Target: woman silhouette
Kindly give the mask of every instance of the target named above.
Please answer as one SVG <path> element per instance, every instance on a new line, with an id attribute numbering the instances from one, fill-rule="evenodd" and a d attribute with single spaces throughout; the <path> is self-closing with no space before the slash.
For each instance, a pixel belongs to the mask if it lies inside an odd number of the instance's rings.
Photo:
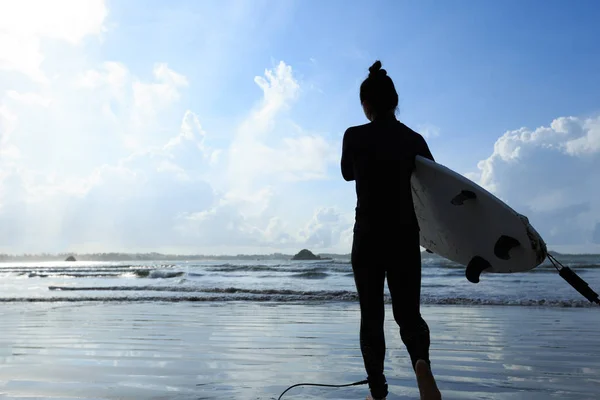
<path id="1" fill-rule="evenodd" d="M 384 373 L 385 342 L 384 331 L 384 283 L 386 276 L 391 297 L 394 318 L 399 326 L 401 337 L 408 351 L 414 370 L 418 360 L 424 360 L 430 370 L 429 350 L 430 342 L 429 329 L 420 312 L 421 262 L 419 228 L 413 205 L 410 180 L 417 154 L 434 160 L 423 137 L 396 119 L 395 114 L 398 103 L 398 96 L 393 81 L 381 67 L 381 62 L 377 61 L 369 69 L 369 75 L 360 86 L 360 100 L 365 114 L 370 123 L 349 128 L 344 134 L 341 162 L 341 171 L 345 181 L 355 181 L 357 198 L 351 261 L 361 310 L 360 344 L 372 399 L 386 399 L 388 388 Z"/>

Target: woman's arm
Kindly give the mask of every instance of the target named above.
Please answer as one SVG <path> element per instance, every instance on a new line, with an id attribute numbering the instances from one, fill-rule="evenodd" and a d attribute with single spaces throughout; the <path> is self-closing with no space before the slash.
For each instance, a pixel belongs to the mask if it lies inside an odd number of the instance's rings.
<path id="1" fill-rule="evenodd" d="M 342 149 L 341 164 L 341 170 L 343 178 L 347 181 L 351 181 L 355 179 L 353 166 L 352 159 L 352 151 L 350 137 L 350 129 L 347 129 L 343 137 Z"/>

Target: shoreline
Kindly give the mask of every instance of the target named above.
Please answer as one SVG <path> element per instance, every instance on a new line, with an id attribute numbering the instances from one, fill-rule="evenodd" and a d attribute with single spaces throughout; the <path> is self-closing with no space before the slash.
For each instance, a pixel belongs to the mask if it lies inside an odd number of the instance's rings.
<path id="1" fill-rule="evenodd" d="M 83 303 L 17 303 L 0 307 L 3 324 L 0 351 L 0 395 L 10 398 L 24 397 L 65 398 L 73 396 L 102 399 L 275 399 L 289 386 L 301 382 L 344 384 L 365 379 L 358 339 L 360 319 L 358 304 L 348 303 L 309 304 L 232 302 L 214 303 Z M 557 398 L 578 400 L 596 398 L 600 384 L 600 321 L 594 312 L 583 308 L 423 305 L 422 312 L 430 327 L 432 368 L 444 399 L 474 399 L 521 400 Z M 418 398 L 414 374 L 388 305 L 386 309 L 386 332 L 387 350 L 385 367 L 392 400 Z M 364 398 L 368 392 L 365 386 L 346 388 L 297 387 L 289 391 L 282 399 L 339 399 Z"/>
<path id="2" fill-rule="evenodd" d="M 324 307 L 358 307 L 358 300 L 341 301 L 337 300 L 289 300 L 284 301 L 269 299 L 242 299 L 232 298 L 225 300 L 212 297 L 203 297 L 175 296 L 171 298 L 165 297 L 129 297 L 125 296 L 101 298 L 97 297 L 72 297 L 0 298 L 0 304 L 43 304 L 66 305 L 78 304 L 94 306 L 105 305 L 132 305 L 137 304 L 142 305 L 155 304 L 164 306 L 175 304 L 208 304 L 216 306 L 235 305 L 244 305 L 248 303 L 253 303 L 261 305 L 280 306 L 300 306 L 309 307 L 313 306 Z M 465 298 L 465 302 L 457 302 L 453 300 L 441 300 L 425 301 L 421 303 L 421 308 L 474 308 L 541 309 L 558 310 L 567 309 L 588 310 L 600 307 L 596 304 L 579 299 L 554 301 L 538 300 L 528 300 L 524 303 L 495 302 L 494 300 L 477 300 Z M 391 306 L 391 300 L 386 297 L 385 306 Z"/>

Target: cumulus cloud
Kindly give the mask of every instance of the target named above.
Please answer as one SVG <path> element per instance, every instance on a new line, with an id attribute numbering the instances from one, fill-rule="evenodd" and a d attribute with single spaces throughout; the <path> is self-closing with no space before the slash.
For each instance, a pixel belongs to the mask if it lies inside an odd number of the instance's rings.
<path id="1" fill-rule="evenodd" d="M 114 96 L 122 100 L 121 91 L 125 86 L 129 79 L 129 72 L 126 66 L 118 62 L 107 62 L 109 61 L 103 63 L 101 67 L 97 69 L 91 69 L 79 74 L 75 81 L 75 85 L 83 88 L 96 89 L 104 87 L 108 88 Z"/>
<path id="2" fill-rule="evenodd" d="M 561 117 L 554 120 L 547 126 L 543 126 L 533 130 L 525 128 L 507 132 L 496 141 L 492 154 L 478 164 L 478 172 L 470 176 L 504 200 L 515 209 L 523 214 L 527 215 L 549 244 L 554 245 L 567 245 L 573 248 L 592 247 L 599 244 L 600 205 L 596 200 L 600 193 L 600 118 Z"/>
<path id="3" fill-rule="evenodd" d="M 16 102 L 19 103 L 30 106 L 34 106 L 35 105 L 43 107 L 48 107 L 52 100 L 38 93 L 28 92 L 18 92 L 14 90 L 8 90 L 6 93 L 7 98 Z"/>
<path id="4" fill-rule="evenodd" d="M 292 209 L 286 205 L 284 186 L 293 182 L 325 179 L 328 166 L 338 161 L 338 147 L 321 136 L 308 134 L 288 119 L 286 112 L 297 97 L 300 85 L 293 75 L 291 67 L 282 62 L 254 80 L 263 94 L 232 134 L 228 147 L 220 147 L 211 142 L 211 134 L 204 130 L 197 114 L 180 106 L 173 108 L 188 84 L 187 78 L 159 62 L 153 69 L 154 81 L 142 82 L 122 63 L 106 62 L 97 68 L 83 71 L 51 97 L 53 101 L 46 104 L 42 95 L 9 91 L 4 98 L 19 103 L 20 109 L 0 104 L 0 138 L 4 167 L 0 176 L 0 239 L 3 251 L 59 251 L 69 249 L 80 251 L 168 251 L 228 253 L 239 251 L 281 251 L 309 245 L 317 249 L 330 249 L 340 244 L 340 234 L 350 223 L 331 208 L 318 208 L 308 223 L 299 223 Z M 50 168 L 46 158 L 45 169 L 26 162 L 7 164 L 9 148 L 14 159 L 21 151 L 28 161 L 35 154 L 44 159 L 47 149 L 37 143 L 36 132 L 18 126 L 35 106 L 38 118 L 43 119 L 41 107 L 49 107 L 47 113 L 59 112 L 66 106 L 89 111 L 78 113 L 76 123 L 53 120 L 50 129 L 59 132 L 62 143 L 71 145 L 69 152 L 80 152 L 87 162 L 73 161 L 79 168 L 66 171 Z M 90 126 L 98 121 L 104 121 L 88 133 L 87 141 L 95 140 L 94 153 L 86 141 L 77 142 L 77 126 Z M 67 150 L 54 146 L 61 156 L 56 165 L 64 168 L 69 163 Z M 156 124 L 170 126 L 171 120 L 166 116 L 179 113 L 178 128 L 162 130 Z"/>
<path id="5" fill-rule="evenodd" d="M 303 134 L 301 130 L 293 137 L 282 136 L 280 126 L 285 124 L 285 118 L 282 114 L 288 109 L 297 96 L 300 85 L 293 76 L 291 67 L 281 62 L 272 70 L 265 70 L 265 77 L 256 77 L 255 81 L 263 92 L 263 97 L 256 107 L 240 125 L 224 155 L 227 185 L 219 201 L 210 209 L 199 212 L 182 214 L 177 229 L 188 237 L 195 237 L 198 241 L 202 239 L 213 246 L 225 246 L 230 245 L 276 249 L 282 246 L 290 248 L 311 242 L 317 247 L 327 248 L 339 244 L 338 240 L 316 241 L 304 231 L 290 226 L 283 221 L 285 216 L 272 215 L 272 206 L 276 199 L 276 188 L 282 183 L 306 180 L 325 179 L 328 165 L 337 160 L 337 147 L 320 136 Z M 331 229 L 330 236 L 335 234 L 337 220 L 327 225 L 321 226 L 320 230 Z M 220 165 L 216 160 L 211 165 Z"/>
<path id="6" fill-rule="evenodd" d="M 92 35 L 100 35 L 104 30 L 104 21 L 108 13 L 104 0 L 57 0 L 52 2 L 41 0 L 21 0 L 17 1 L 4 0 L 0 2 L 0 64 L 0 70 L 16 71 L 25 75 L 36 82 L 47 82 L 48 78 L 41 67 L 45 58 L 42 49 L 42 39 L 50 39 L 64 42 L 73 46 L 79 45 L 85 37 Z"/>
<path id="7" fill-rule="evenodd" d="M 170 69 L 166 63 L 160 63 L 155 65 L 153 72 L 156 82 L 152 83 L 145 83 L 137 81 L 133 83 L 133 103 L 134 109 L 133 116 L 133 123 L 137 126 L 150 122 L 154 122 L 154 116 L 165 107 L 171 104 L 179 99 L 179 87 L 183 87 L 188 85 L 186 77 Z"/>
<path id="8" fill-rule="evenodd" d="M 298 81 L 291 66 L 282 61 L 255 78 L 257 98 L 238 124 L 232 132 L 211 132 L 203 129 L 201 112 L 194 112 L 181 100 L 193 84 L 175 68 L 162 61 L 146 67 L 152 77 L 143 80 L 123 62 L 108 61 L 67 74 L 46 74 L 42 38 L 49 38 L 77 47 L 89 36 L 101 34 L 107 12 L 103 2 L 88 3 L 84 11 L 78 0 L 67 14 L 55 11 L 18 27 L 4 13 L 0 18 L 0 77 L 10 84 L 0 97 L 0 250 L 10 252 L 33 251 L 166 251 L 227 253 L 259 251 L 293 251 L 305 246 L 318 251 L 350 251 L 352 235 L 353 210 L 340 210 L 316 182 L 329 182 L 331 170 L 338 172 L 340 142 L 332 142 L 322 135 L 309 133 L 291 119 L 289 111 L 302 93 L 302 83 Z M 600 206 L 592 200 L 600 195 L 598 172 L 600 168 L 600 118 L 563 117 L 535 130 L 524 128 L 504 133 L 495 143 L 491 156 L 478 164 L 478 171 L 469 175 L 528 217 L 550 244 L 575 245 L 600 244 Z M 15 85 L 6 71 L 22 73 L 35 84 Z M 6 46 L 8 38 L 23 38 L 21 53 L 12 53 Z M 440 130 L 430 125 L 420 129 L 426 136 L 436 136 Z M 310 192 L 299 190 L 314 184 Z M 11 17 L 18 18 L 20 5 Z"/>
<path id="9" fill-rule="evenodd" d="M 108 12 L 105 0 L 61 0 L 53 2 L 26 0 L 15 2 L 0 1 L 0 82 L 4 91 L 0 93 L 0 252 L 66 251 L 178 251 L 189 252 L 284 251 L 307 245 L 326 250 L 340 244 L 338 233 L 350 226 L 350 219 L 328 207 L 327 200 L 306 202 L 299 211 L 287 191 L 298 183 L 327 179 L 330 166 L 338 161 L 339 146 L 320 135 L 307 133 L 287 114 L 302 92 L 291 66 L 281 61 L 254 78 L 258 97 L 246 114 L 231 116 L 242 121 L 232 132 L 218 132 L 218 142 L 203 128 L 201 115 L 182 103 L 183 93 L 191 86 L 189 79 L 164 61 L 140 68 L 152 71 L 151 77 L 142 79 L 126 63 L 111 59 L 91 66 L 85 52 L 89 38 L 102 39 Z"/>
<path id="10" fill-rule="evenodd" d="M 212 188 L 201 176 L 206 149 L 202 145 L 202 138 L 195 132 L 190 130 L 188 120 L 195 118 L 191 113 L 185 113 L 180 134 L 162 146 L 137 152 L 121 160 L 115 165 L 102 165 L 95 169 L 90 175 L 77 179 L 54 182 L 51 176 L 36 176 L 32 173 L 15 170 L 2 181 L 2 208 L 0 212 L 0 221 L 9 222 L 0 233 L 3 245 L 10 248 L 34 248 L 47 250 L 65 247 L 92 247 L 127 249 L 150 249 L 177 244 L 176 222 L 182 213 L 206 209 L 214 202 Z M 193 168 L 188 168 L 192 158 L 201 161 Z"/>
<path id="11" fill-rule="evenodd" d="M 10 252 L 33 251 L 141 251 L 230 252 L 261 249 L 275 251 L 292 250 L 308 244 L 319 250 L 339 246 L 338 233 L 350 226 L 351 220 L 328 207 L 326 198 L 304 202 L 300 211 L 288 192 L 295 184 L 326 179 L 329 167 L 339 159 L 339 146 L 320 135 L 308 133 L 288 117 L 288 112 L 302 92 L 291 66 L 281 61 L 254 78 L 258 99 L 245 115 L 234 115 L 242 121 L 233 132 L 217 132 L 227 143 L 213 141 L 201 123 L 201 115 L 181 103 L 183 93 L 191 86 L 188 78 L 164 61 L 144 68 L 152 70 L 152 77 L 143 79 L 124 62 L 109 60 L 93 65 L 87 64 L 86 43 L 90 39 L 101 40 L 109 12 L 105 0 L 60 0 L 52 2 L 29 0 L 14 2 L 0 1 L 0 83 L 5 90 L 0 95 L 0 250 Z"/>
<path id="12" fill-rule="evenodd" d="M 110 62 L 77 74 L 55 77 L 46 84 L 34 86 L 32 90 L 20 90 L 20 82 L 11 82 L 8 90 L 0 95 L 0 151 L 5 157 L 0 158 L 0 166 L 8 161 L 6 157 L 19 158 L 23 167 L 61 180 L 71 180 L 88 175 L 102 164 L 113 164 L 138 150 L 163 145 L 178 134 L 178 126 L 185 111 L 177 104 L 180 98 L 180 92 L 186 88 L 187 82 L 184 77 L 163 63 L 156 63 L 151 80 L 141 80 L 122 63 Z"/>
<path id="13" fill-rule="evenodd" d="M 323 207 L 318 209 L 303 229 L 301 230 L 300 235 L 304 240 L 307 245 L 319 248 L 330 248 L 338 243 L 343 234 L 347 234 L 348 226 L 348 222 L 343 217 L 342 213 L 334 207 Z"/>
<path id="14" fill-rule="evenodd" d="M 9 160 L 18 158 L 20 153 L 18 149 L 10 141 L 12 134 L 16 126 L 17 118 L 4 104 L 0 103 L 0 159 L 5 165 Z"/>
<path id="15" fill-rule="evenodd" d="M 149 145 L 156 145 L 167 137 L 148 134 L 149 127 L 156 126 L 165 115 L 160 113 L 165 111 L 180 99 L 180 91 L 189 85 L 186 77 L 169 68 L 166 63 L 157 63 L 153 69 L 154 81 L 145 82 L 132 75 L 126 66 L 117 62 L 104 62 L 100 68 L 86 71 L 78 76 L 73 83 L 75 87 L 83 90 L 87 90 L 95 96 L 90 103 L 102 110 L 102 116 L 112 121 L 120 122 L 125 119 L 129 121 L 122 133 L 122 143 L 129 149 L 134 149 Z"/>
<path id="16" fill-rule="evenodd" d="M 281 61 L 274 70 L 267 70 L 264 77 L 256 77 L 255 81 L 263 92 L 263 98 L 259 105 L 240 126 L 228 151 L 228 175 L 232 185 L 243 194 L 251 189 L 253 184 L 258 180 L 272 179 L 292 181 L 323 178 L 326 173 L 327 165 L 337 157 L 337 147 L 326 141 L 322 136 L 306 135 L 300 131 L 294 136 L 280 135 L 285 128 L 280 114 L 289 108 L 298 95 L 299 84 L 293 76 L 291 67 Z"/>

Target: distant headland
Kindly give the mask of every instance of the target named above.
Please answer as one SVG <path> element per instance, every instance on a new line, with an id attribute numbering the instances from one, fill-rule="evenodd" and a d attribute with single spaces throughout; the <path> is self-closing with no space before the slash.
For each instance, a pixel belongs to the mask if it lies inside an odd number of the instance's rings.
<path id="1" fill-rule="evenodd" d="M 302 250 L 292 257 L 292 260 L 330 260 L 333 258 L 324 256 L 316 255 L 309 250 L 308 249 L 304 249 Z"/>
<path id="2" fill-rule="evenodd" d="M 197 254 L 166 254 L 154 252 L 148 253 L 121 253 L 117 252 L 97 253 L 87 253 L 83 254 L 73 253 L 64 253 L 52 254 L 48 253 L 28 254 L 0 254 L 0 262 L 14 262 L 19 261 L 28 262 L 59 261 L 164 261 L 192 261 L 215 260 L 247 260 L 251 261 L 272 260 L 346 260 L 350 260 L 350 254 L 323 253 L 315 254 L 308 249 L 304 249 L 295 254 L 276 253 L 266 254 L 209 255 Z M 568 254 L 551 251 L 549 253 L 558 257 L 563 256 L 586 257 L 594 254 Z M 422 258 L 438 258 L 438 255 L 422 252 Z M 391 249 L 389 252 L 391 258 L 396 258 L 397 255 Z"/>
<path id="3" fill-rule="evenodd" d="M 256 261 L 279 260 L 284 261 L 292 259 L 303 251 L 295 255 L 282 253 L 260 254 L 215 255 L 197 254 L 165 254 L 156 252 L 146 253 L 122 253 L 118 252 L 96 253 L 87 253 L 83 254 L 73 253 L 61 253 L 53 254 L 49 253 L 31 254 L 0 254 L 0 262 L 15 262 L 19 261 L 28 262 L 59 261 L 135 261 L 192 261 L 225 260 L 239 260 Z M 350 254 L 321 253 L 316 255 L 309 251 L 315 258 L 306 259 L 323 260 L 328 260 L 337 259 L 346 260 L 350 259 Z"/>

